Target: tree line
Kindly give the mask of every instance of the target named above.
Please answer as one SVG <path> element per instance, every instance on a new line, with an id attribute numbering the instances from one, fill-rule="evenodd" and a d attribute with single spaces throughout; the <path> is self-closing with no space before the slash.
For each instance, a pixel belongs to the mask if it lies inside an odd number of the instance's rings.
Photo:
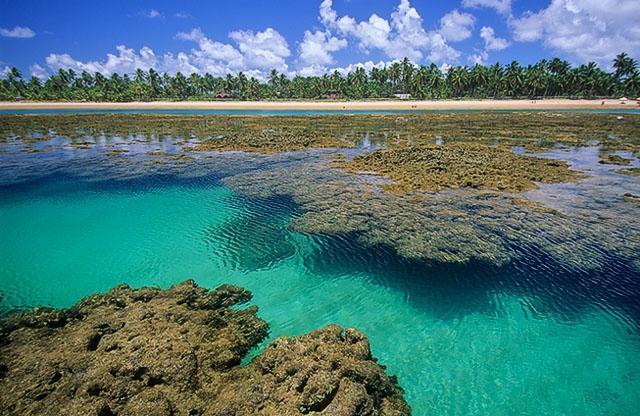
<path id="1" fill-rule="evenodd" d="M 222 98 L 245 100 L 272 99 L 320 99 L 325 98 L 344 99 L 391 98 L 398 94 L 408 94 L 415 99 L 480 98 L 542 98 L 553 97 L 586 98 L 627 96 L 633 98 L 640 96 L 640 74 L 637 61 L 622 52 L 613 60 L 613 72 L 605 71 L 592 62 L 575 67 L 560 58 L 540 61 L 532 65 L 524 66 L 515 61 L 507 65 L 497 63 L 493 65 L 454 66 L 443 72 L 436 64 L 416 66 L 407 58 L 383 68 L 373 68 L 368 72 L 360 67 L 345 75 L 336 71 L 322 76 L 296 76 L 291 79 L 273 69 L 263 82 L 242 72 L 219 77 L 194 73 L 188 76 L 178 72 L 174 75 L 157 73 L 153 68 L 146 71 L 139 69 L 132 74 L 113 74 L 108 77 L 98 72 L 94 74 L 85 71 L 78 73 L 71 69 L 61 69 L 43 81 L 33 75 L 27 82 L 17 68 L 11 68 L 0 82 L 0 100 L 28 99 L 35 100 L 112 101 L 116 102 L 166 100 L 208 100 Z"/>

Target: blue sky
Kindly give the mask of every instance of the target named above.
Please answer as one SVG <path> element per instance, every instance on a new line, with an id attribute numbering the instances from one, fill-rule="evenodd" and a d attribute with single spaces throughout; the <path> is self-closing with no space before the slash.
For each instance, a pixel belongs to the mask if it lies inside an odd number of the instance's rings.
<path id="1" fill-rule="evenodd" d="M 67 1 L 0 0 L 0 70 L 15 65 L 26 75 L 45 76 L 62 67 L 101 73 L 130 72 L 139 67 L 146 69 L 150 67 L 169 72 L 209 72 L 215 75 L 241 71 L 261 78 L 272 67 L 290 75 L 318 74 L 335 69 L 346 71 L 363 64 L 367 69 L 407 56 L 417 63 L 445 65 L 519 61 L 526 64 L 557 55 L 577 65 L 592 60 L 606 67 L 617 53 L 626 51 L 636 58 L 640 55 L 640 0 L 634 0 L 372 0 L 154 1 L 111 1 L 107 2 Z"/>

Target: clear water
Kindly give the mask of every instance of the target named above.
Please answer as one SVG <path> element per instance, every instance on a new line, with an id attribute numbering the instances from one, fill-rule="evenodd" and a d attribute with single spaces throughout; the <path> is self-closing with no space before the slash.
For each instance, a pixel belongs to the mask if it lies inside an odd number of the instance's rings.
<path id="1" fill-rule="evenodd" d="M 542 258 L 498 268 L 477 264 L 462 266 L 428 265 L 406 262 L 387 250 L 360 247 L 349 238 L 309 236 L 290 231 L 286 224 L 298 212 L 287 198 L 251 199 L 239 197 L 212 178 L 192 180 L 150 177 L 135 181 L 88 181 L 56 174 L 16 186 L 4 186 L 0 195 L 0 285 L 3 310 L 38 305 L 69 306 L 83 296 L 126 282 L 132 285 L 169 285 L 189 277 L 211 289 L 225 281 L 251 289 L 261 316 L 271 324 L 271 337 L 299 334 L 333 322 L 359 328 L 370 337 L 374 354 L 398 377 L 416 414 L 495 414 L 560 415 L 633 414 L 640 407 L 640 337 L 638 333 L 638 315 L 623 312 L 614 304 L 600 304 L 597 284 L 585 291 L 585 282 L 638 281 L 633 271 L 619 267 L 588 276 L 557 269 Z"/>

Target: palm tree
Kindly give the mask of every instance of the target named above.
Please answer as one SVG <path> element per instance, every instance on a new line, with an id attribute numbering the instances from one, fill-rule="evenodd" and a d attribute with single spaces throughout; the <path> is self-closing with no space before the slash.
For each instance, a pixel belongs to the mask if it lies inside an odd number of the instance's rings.
<path id="1" fill-rule="evenodd" d="M 628 54 L 623 52 L 616 56 L 613 62 L 613 66 L 615 70 L 615 76 L 619 81 L 623 81 L 637 69 L 637 64 L 635 60 L 631 58 Z"/>
<path id="2" fill-rule="evenodd" d="M 394 90 L 394 92 L 397 92 L 397 86 L 401 76 L 402 70 L 401 66 L 398 62 L 394 62 L 389 68 L 389 76 L 392 83 L 392 87 Z"/>
<path id="3" fill-rule="evenodd" d="M 488 68 L 482 65 L 450 67 L 445 75 L 434 63 L 427 66 L 416 66 L 406 58 L 387 67 L 373 69 L 368 73 L 361 67 L 344 76 L 338 71 L 320 76 L 287 78 L 286 74 L 272 70 L 264 83 L 243 74 L 226 74 L 225 78 L 193 73 L 186 77 L 181 73 L 160 75 L 153 68 L 146 71 L 137 69 L 131 74 L 111 74 L 109 78 L 98 72 L 92 74 L 86 71 L 78 75 L 71 69 L 60 69 L 43 82 L 33 77 L 26 83 L 18 69 L 12 67 L 0 81 L 0 99 L 14 99 L 18 96 L 43 99 L 79 99 L 119 101 L 137 99 L 185 99 L 210 96 L 226 89 L 235 98 L 250 99 L 269 98 L 317 98 L 332 92 L 351 98 L 389 97 L 398 92 L 411 93 L 415 98 L 470 97 L 569 96 L 584 97 L 623 95 L 634 96 L 640 95 L 637 62 L 625 53 L 620 53 L 613 62 L 614 72 L 604 71 L 592 62 L 573 69 L 568 62 L 558 58 L 540 61 L 525 68 L 515 61 L 505 67 L 497 63 Z"/>
<path id="4" fill-rule="evenodd" d="M 522 68 L 517 61 L 513 61 L 505 70 L 504 77 L 505 75 L 505 82 L 507 90 L 507 95 L 513 97 L 522 96 L 523 74 Z"/>

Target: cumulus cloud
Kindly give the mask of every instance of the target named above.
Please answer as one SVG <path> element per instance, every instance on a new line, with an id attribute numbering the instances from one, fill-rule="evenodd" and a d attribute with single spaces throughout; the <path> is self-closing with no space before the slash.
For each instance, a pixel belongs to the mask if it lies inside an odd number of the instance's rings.
<path id="1" fill-rule="evenodd" d="M 338 38 L 333 36 L 327 31 L 318 31 L 313 32 L 309 31 L 305 31 L 304 38 L 299 47 L 299 59 L 303 65 L 313 65 L 320 66 L 332 64 L 334 60 L 331 53 L 338 51 L 347 47 L 347 40 Z"/>
<path id="2" fill-rule="evenodd" d="M 503 38 L 496 37 L 494 29 L 488 26 L 483 26 L 480 31 L 480 36 L 484 42 L 484 47 L 482 50 L 478 50 L 474 53 L 467 57 L 469 61 L 475 64 L 485 65 L 489 57 L 489 52 L 502 50 L 510 46 L 510 42 Z"/>
<path id="3" fill-rule="evenodd" d="M 472 35 L 471 31 L 475 22 L 474 16 L 468 13 L 461 13 L 457 10 L 453 10 L 442 17 L 440 21 L 441 23 L 440 34 L 447 40 L 453 42 L 461 41 L 467 39 Z"/>
<path id="4" fill-rule="evenodd" d="M 365 62 L 357 63 L 348 65 L 343 67 L 338 67 L 332 68 L 330 72 L 336 71 L 344 76 L 354 71 L 359 68 L 363 68 L 364 70 L 368 72 L 375 68 L 381 69 L 388 66 L 397 61 L 390 61 L 386 62 L 382 61 L 375 63 L 372 61 L 367 61 Z"/>
<path id="5" fill-rule="evenodd" d="M 341 16 L 333 9 L 333 0 L 323 0 L 320 6 L 320 20 L 329 31 L 333 31 L 341 36 L 355 38 L 360 49 L 366 53 L 372 49 L 380 50 L 391 59 L 400 59 L 406 57 L 416 62 L 420 61 L 426 53 L 430 60 L 439 62 L 446 59 L 456 59 L 460 53 L 447 44 L 447 37 L 460 38 L 465 36 L 464 30 L 456 33 L 448 26 L 440 30 L 425 31 L 422 18 L 416 9 L 410 5 L 409 0 L 400 0 L 399 4 L 388 20 L 373 13 L 367 20 L 359 21 L 349 15 Z M 460 13 L 447 17 L 446 24 L 456 25 L 456 29 L 468 27 L 469 16 Z"/>
<path id="6" fill-rule="evenodd" d="M 471 63 L 481 65 L 485 65 L 489 57 L 489 53 L 485 50 L 481 50 L 476 52 L 476 53 L 469 56 L 468 59 Z"/>
<path id="7" fill-rule="evenodd" d="M 34 76 L 42 80 L 46 79 L 48 76 L 48 74 L 45 68 L 44 68 L 38 64 L 34 64 L 29 67 L 29 72 L 31 76 Z"/>
<path id="8" fill-rule="evenodd" d="M 36 35 L 34 31 L 28 27 L 16 26 L 12 29 L 0 28 L 0 36 L 4 37 L 15 38 L 32 38 Z"/>
<path id="9" fill-rule="evenodd" d="M 242 31 L 235 31 L 230 33 L 229 37 L 237 42 L 239 49 L 243 53 L 246 63 L 249 67 L 263 69 L 270 69 L 274 68 L 281 71 L 287 71 L 287 66 L 285 59 L 291 55 L 287 42 L 284 37 L 275 30 L 271 28 L 267 28 L 264 32 Z"/>
<path id="10" fill-rule="evenodd" d="M 491 8 L 495 9 L 498 13 L 505 14 L 505 15 L 511 13 L 511 0 L 462 0 L 462 5 L 465 7 L 484 7 Z"/>
<path id="11" fill-rule="evenodd" d="M 502 50 L 506 48 L 510 45 L 509 41 L 503 38 L 496 37 L 495 32 L 493 28 L 488 26 L 483 26 L 480 31 L 480 36 L 484 41 L 485 46 L 485 50 L 490 51 L 497 51 Z"/>
<path id="12" fill-rule="evenodd" d="M 106 60 L 84 61 L 77 60 L 68 54 L 51 54 L 45 58 L 46 69 L 38 65 L 31 66 L 39 77 L 61 69 L 72 69 L 78 72 L 85 71 L 92 73 L 98 72 L 106 76 L 116 73 L 132 73 L 137 69 L 148 70 L 153 68 L 160 72 L 174 73 L 181 72 L 186 74 L 195 73 L 209 73 L 215 76 L 223 76 L 229 73 L 236 73 L 243 71 L 249 76 L 264 78 L 264 72 L 273 68 L 286 72 L 288 68 L 285 59 L 291 55 L 286 41 L 275 29 L 268 28 L 262 32 L 244 31 L 230 32 L 229 37 L 236 42 L 237 46 L 212 40 L 205 35 L 200 28 L 195 28 L 190 31 L 176 34 L 177 39 L 193 42 L 198 46 L 187 52 L 169 53 L 158 55 L 148 46 L 136 51 L 123 45 L 116 46 L 117 54 L 107 54 Z"/>
<path id="13" fill-rule="evenodd" d="M 509 23 L 515 40 L 523 42 L 541 41 L 545 46 L 561 52 L 580 62 L 595 61 L 602 65 L 610 65 L 615 55 L 623 51 L 636 56 L 640 55 L 640 2 L 635 0 L 552 0 L 549 6 L 537 12 L 528 12 L 520 17 L 510 19 Z"/>
<path id="14" fill-rule="evenodd" d="M 137 52 L 123 45 L 116 46 L 117 54 L 107 54 L 107 59 L 104 61 L 91 61 L 83 62 L 76 60 L 68 54 L 51 54 L 46 57 L 45 61 L 50 70 L 56 71 L 60 69 L 72 69 L 77 72 L 86 71 L 92 73 L 99 72 L 105 75 L 109 75 L 116 72 L 121 73 L 132 73 L 138 68 L 145 70 L 156 67 L 159 62 L 153 51 L 147 47 L 143 47 Z"/>

